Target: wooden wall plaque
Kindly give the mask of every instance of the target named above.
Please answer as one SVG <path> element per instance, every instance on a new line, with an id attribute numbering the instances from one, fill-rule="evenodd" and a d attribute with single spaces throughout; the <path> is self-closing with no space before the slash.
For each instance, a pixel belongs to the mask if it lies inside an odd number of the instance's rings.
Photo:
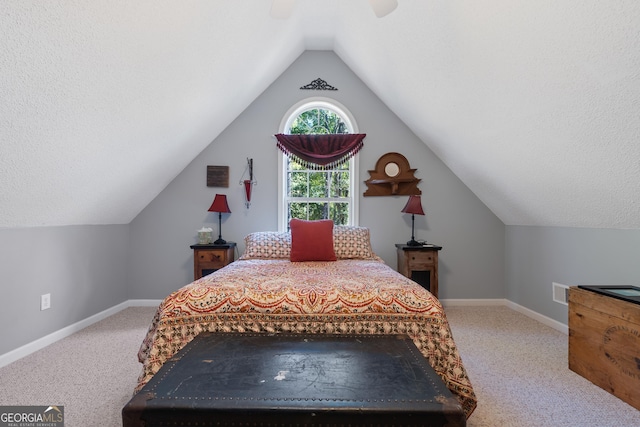
<path id="1" fill-rule="evenodd" d="M 408 161 L 401 153 L 391 152 L 380 157 L 376 164 L 375 170 L 369 170 L 370 179 L 366 180 L 367 189 L 363 195 L 366 196 L 386 196 L 409 195 L 420 195 L 421 191 L 417 186 L 421 179 L 416 178 L 414 174 L 416 170 L 411 168 Z"/>
<path id="2" fill-rule="evenodd" d="M 208 165 L 207 168 L 207 187 L 229 187 L 229 166 L 212 166 Z"/>

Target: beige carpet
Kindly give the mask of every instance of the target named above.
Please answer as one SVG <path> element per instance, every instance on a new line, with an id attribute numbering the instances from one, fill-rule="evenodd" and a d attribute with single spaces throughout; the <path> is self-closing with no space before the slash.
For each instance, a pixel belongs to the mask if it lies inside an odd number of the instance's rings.
<path id="1" fill-rule="evenodd" d="M 473 427 L 513 426 L 517 427 L 566 426 L 623 427 L 640 426 L 640 412 L 567 369 L 567 336 L 505 307 L 448 307 L 447 312 L 455 338 L 479 399 L 479 405 L 467 424 Z M 140 370 L 135 354 L 152 318 L 154 308 L 129 308 L 46 348 L 0 369 L 0 405 L 65 405 L 66 427 L 121 426 L 121 409 L 130 398 Z"/>
<path id="2" fill-rule="evenodd" d="M 505 307 L 449 307 L 446 311 L 464 363 L 467 368 L 479 402 L 476 410 L 469 420 L 468 425 L 475 427 L 512 426 L 559 426 L 624 427 L 640 426 L 640 412 L 617 398 L 601 389 L 568 369 L 568 339 L 566 335 Z"/>

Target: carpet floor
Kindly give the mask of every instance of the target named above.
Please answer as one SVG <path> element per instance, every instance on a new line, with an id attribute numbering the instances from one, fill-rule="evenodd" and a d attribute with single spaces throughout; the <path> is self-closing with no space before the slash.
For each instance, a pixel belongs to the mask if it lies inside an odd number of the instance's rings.
<path id="1" fill-rule="evenodd" d="M 618 427 L 640 426 L 640 412 L 571 371 L 567 368 L 567 336 L 507 307 L 448 307 L 446 311 L 457 344 L 480 403 L 467 422 L 469 427 L 539 427 L 543 426 Z M 146 307 L 136 307 L 127 309 L 0 369 L 0 405 L 64 405 L 66 427 L 121 426 L 121 408 L 131 399 L 141 367 L 136 358 L 138 348 L 152 319 L 155 309 Z"/>

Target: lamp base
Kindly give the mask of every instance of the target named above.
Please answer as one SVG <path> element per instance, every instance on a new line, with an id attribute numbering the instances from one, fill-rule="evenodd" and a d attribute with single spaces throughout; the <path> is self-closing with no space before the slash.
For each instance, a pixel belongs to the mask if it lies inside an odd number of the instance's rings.
<path id="1" fill-rule="evenodd" d="M 407 242 L 407 246 L 421 246 L 424 244 L 422 243 L 417 241 L 413 239 Z"/>
<path id="2" fill-rule="evenodd" d="M 213 242 L 213 243 L 217 245 L 226 244 L 227 242 L 227 241 L 221 238 L 220 238 Z"/>

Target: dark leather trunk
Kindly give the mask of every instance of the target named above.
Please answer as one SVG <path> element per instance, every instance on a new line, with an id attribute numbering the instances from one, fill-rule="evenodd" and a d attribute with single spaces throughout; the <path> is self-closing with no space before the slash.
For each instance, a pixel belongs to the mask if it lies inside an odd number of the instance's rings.
<path id="1" fill-rule="evenodd" d="M 123 426 L 233 426 L 237 427 L 260 426 L 395 426 L 466 426 L 466 420 L 461 406 L 408 337 L 376 335 L 224 334 L 202 333 L 165 364 L 161 369 L 123 409 Z"/>

